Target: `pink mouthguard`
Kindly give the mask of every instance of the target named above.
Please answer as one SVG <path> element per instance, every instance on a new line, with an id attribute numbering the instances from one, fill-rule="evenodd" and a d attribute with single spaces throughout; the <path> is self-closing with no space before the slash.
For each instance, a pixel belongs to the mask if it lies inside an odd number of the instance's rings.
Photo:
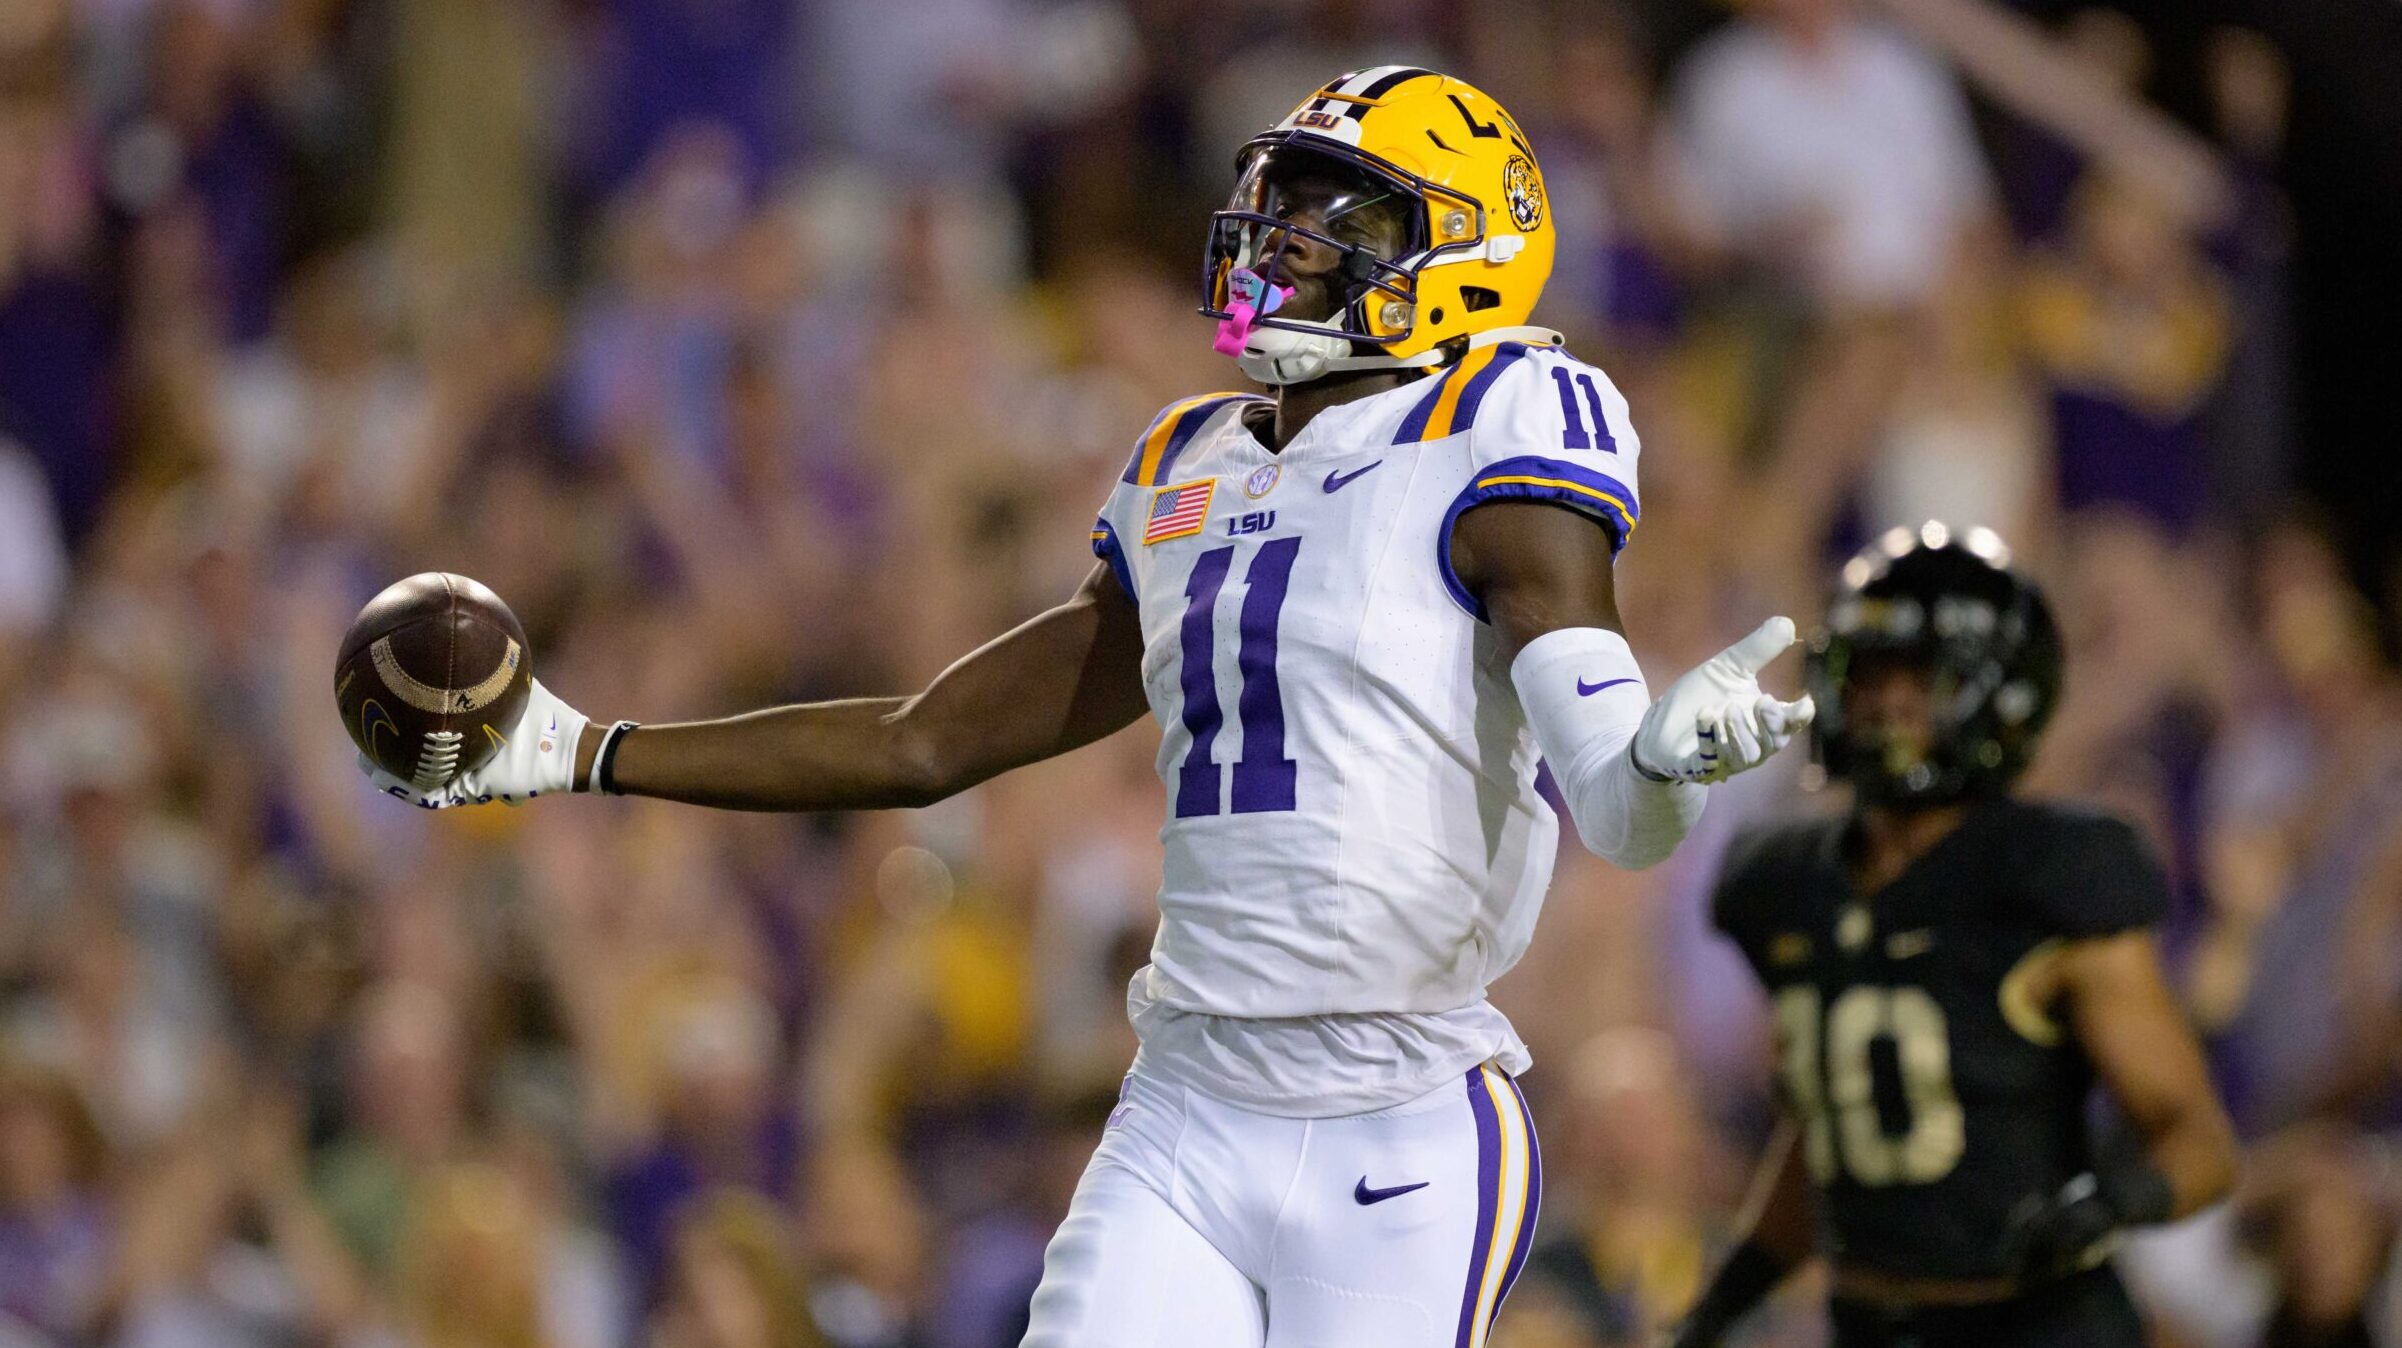
<path id="1" fill-rule="evenodd" d="M 1243 350 L 1248 337 L 1258 320 L 1274 313 L 1295 290 L 1289 286 L 1272 286 L 1259 274 L 1247 268 L 1234 271 L 1228 278 L 1228 316 L 1220 322 L 1212 348 L 1222 355 L 1239 356 Z"/>

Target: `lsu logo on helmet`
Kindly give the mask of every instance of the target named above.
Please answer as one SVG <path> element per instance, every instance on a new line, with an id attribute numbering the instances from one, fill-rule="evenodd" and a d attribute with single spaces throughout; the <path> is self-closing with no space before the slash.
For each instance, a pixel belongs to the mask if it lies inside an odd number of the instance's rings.
<path id="1" fill-rule="evenodd" d="M 1541 224 L 1545 202 L 1542 184 L 1531 160 L 1513 154 L 1504 169 L 1504 193 L 1513 220 L 1521 230 L 1533 230 Z"/>
<path id="2" fill-rule="evenodd" d="M 1244 145 L 1238 160 L 1242 176 L 1229 207 L 1215 214 L 1204 276 L 1205 312 L 1242 330 L 1279 329 L 1371 348 L 1379 358 L 1321 362 L 1328 368 L 1429 366 L 1443 364 L 1442 348 L 1527 324 L 1553 265 L 1556 241 L 1538 161 L 1515 119 L 1488 95 L 1461 80 L 1417 67 L 1385 66 L 1347 73 L 1304 99 L 1282 120 Z M 1298 229 L 1275 209 L 1263 177 L 1308 172 L 1309 167 L 1352 175 L 1359 201 L 1406 212 L 1398 248 L 1372 251 L 1337 238 Z M 1255 294 L 1275 269 L 1274 254 L 1297 232 L 1342 252 L 1347 291 L 1336 298 L 1338 313 L 1317 320 L 1275 315 L 1278 301 Z"/>

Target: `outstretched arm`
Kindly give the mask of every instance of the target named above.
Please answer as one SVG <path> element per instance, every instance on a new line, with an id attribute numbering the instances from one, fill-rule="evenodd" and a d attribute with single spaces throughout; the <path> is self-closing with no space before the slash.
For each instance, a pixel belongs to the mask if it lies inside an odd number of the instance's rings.
<path id="1" fill-rule="evenodd" d="M 1757 765 L 1784 745 L 1812 716 L 1809 700 L 1783 703 L 1760 690 L 1757 673 L 1795 639 L 1791 621 L 1779 618 L 1677 680 L 1655 702 L 1621 632 L 1614 591 L 1612 533 L 1590 516 L 1541 501 L 1500 501 L 1477 506 L 1460 515 L 1450 541 L 1452 570 L 1483 607 L 1511 660 L 1511 680 L 1581 838 L 1595 854 L 1634 870 L 1667 857 L 1700 817 L 1706 785 Z"/>
<path id="2" fill-rule="evenodd" d="M 2137 96 L 2117 88 L 2070 57 L 2032 20 L 1990 0 L 1876 0 L 1874 7 L 1953 62 L 1982 94 L 2062 139 L 2115 174 L 2140 184 L 2190 228 L 2209 229 L 2224 221 L 2234 197 L 2226 172 L 2210 145 Z"/>
<path id="3" fill-rule="evenodd" d="M 1141 639 L 1134 606 L 1107 566 L 1096 566 L 1073 598 L 1003 634 L 956 662 L 917 696 L 786 706 L 718 720 L 644 727 L 627 737 L 615 756 L 611 784 L 621 793 L 729 809 L 795 811 L 912 807 L 932 803 L 1008 770 L 1079 748 L 1129 725 L 1146 710 L 1140 675 Z M 585 732 L 597 744 L 598 728 Z"/>
<path id="4" fill-rule="evenodd" d="M 729 809 L 803 811 L 909 807 L 932 803 L 1017 766 L 1062 754 L 1112 734 L 1144 713 L 1140 637 L 1136 606 L 1106 565 L 1095 567 L 1074 597 L 961 658 L 916 696 L 792 705 L 708 721 L 640 727 L 609 744 L 605 785 L 616 792 Z M 590 790 L 609 734 L 603 723 L 589 720 L 537 683 L 516 728 L 491 763 L 424 793 L 360 761 L 379 789 L 426 808 L 529 799 L 537 795 Z"/>

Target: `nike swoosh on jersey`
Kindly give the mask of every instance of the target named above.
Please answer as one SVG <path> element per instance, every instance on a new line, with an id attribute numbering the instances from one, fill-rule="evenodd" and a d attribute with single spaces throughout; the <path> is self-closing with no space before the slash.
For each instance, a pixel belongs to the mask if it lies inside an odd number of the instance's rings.
<path id="1" fill-rule="evenodd" d="M 1430 1182 L 1420 1182 L 1387 1188 L 1373 1189 L 1368 1186 L 1364 1174 L 1358 1182 L 1353 1195 L 1357 1203 L 1362 1206 L 1373 1205 L 1429 1186 Z"/>
<path id="2" fill-rule="evenodd" d="M 1588 684 L 1579 677 L 1577 688 L 1579 696 L 1590 696 L 1610 687 L 1636 682 L 1637 680 L 1631 677 L 1614 679 L 1595 684 Z"/>
<path id="3" fill-rule="evenodd" d="M 1337 472 L 1329 472 L 1323 484 L 1323 491 L 1327 494 L 1331 494 L 1352 482 L 1372 471 L 1383 463 L 1380 459 L 1365 466 L 1347 473 Z"/>

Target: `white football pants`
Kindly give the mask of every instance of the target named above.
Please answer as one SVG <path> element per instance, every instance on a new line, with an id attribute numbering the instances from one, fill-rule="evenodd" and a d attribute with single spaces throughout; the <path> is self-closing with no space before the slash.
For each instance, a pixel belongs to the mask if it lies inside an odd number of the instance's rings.
<path id="1" fill-rule="evenodd" d="M 1261 1115 L 1143 1075 L 1132 1076 L 1046 1256 L 1023 1348 L 1481 1348 L 1493 1317 L 1528 1255 L 1539 1205 L 1540 1151 L 1522 1097 L 1507 1075 L 1488 1065 L 1416 1100 L 1378 1112 L 1319 1120 Z"/>

